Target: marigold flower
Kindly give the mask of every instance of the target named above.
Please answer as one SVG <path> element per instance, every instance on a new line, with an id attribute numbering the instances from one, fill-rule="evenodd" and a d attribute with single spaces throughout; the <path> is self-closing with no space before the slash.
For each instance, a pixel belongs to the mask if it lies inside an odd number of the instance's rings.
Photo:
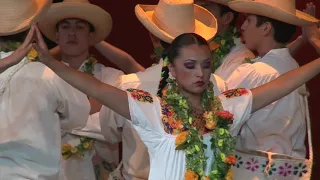
<path id="1" fill-rule="evenodd" d="M 188 131 L 184 131 L 179 134 L 178 135 L 176 138 L 175 142 L 176 146 L 178 146 L 184 144 L 187 140 L 187 136 L 188 138 L 189 132 Z"/>
<path id="2" fill-rule="evenodd" d="M 185 180 L 198 180 L 199 176 L 193 171 L 189 169 L 188 169 L 185 174 Z"/>
<path id="3" fill-rule="evenodd" d="M 207 110 L 203 115 L 203 118 L 208 119 L 214 118 L 213 117 L 213 112 L 211 111 L 208 112 Z"/>
<path id="4" fill-rule="evenodd" d="M 65 153 L 71 150 L 72 146 L 69 144 L 67 143 L 62 145 L 62 151 L 61 149 L 62 153 Z"/>
<path id="5" fill-rule="evenodd" d="M 222 45 L 218 43 L 217 43 L 213 41 L 209 44 L 209 46 L 211 51 L 213 51 L 220 47 Z"/>
<path id="6" fill-rule="evenodd" d="M 205 125 L 206 128 L 210 130 L 212 130 L 216 128 L 216 123 L 213 121 L 207 121 Z"/>
<path id="7" fill-rule="evenodd" d="M 171 125 L 172 128 L 177 129 L 178 129 L 178 130 L 183 128 L 184 126 L 183 125 L 183 121 L 181 120 L 172 120 Z"/>
<path id="8" fill-rule="evenodd" d="M 32 47 L 27 56 L 30 61 L 35 61 L 38 55 L 37 51 L 33 48 Z"/>
<path id="9" fill-rule="evenodd" d="M 228 171 L 228 172 L 225 177 L 225 180 L 233 180 L 233 174 L 232 169 L 231 167 Z"/>

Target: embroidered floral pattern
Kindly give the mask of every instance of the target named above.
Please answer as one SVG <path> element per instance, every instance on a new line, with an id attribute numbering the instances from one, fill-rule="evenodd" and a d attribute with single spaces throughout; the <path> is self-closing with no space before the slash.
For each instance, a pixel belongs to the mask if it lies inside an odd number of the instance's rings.
<path id="1" fill-rule="evenodd" d="M 284 165 L 280 166 L 279 169 L 279 174 L 285 177 L 291 174 L 292 172 L 292 165 L 288 163 L 284 163 Z"/>
<path id="2" fill-rule="evenodd" d="M 236 160 L 236 164 L 232 165 L 235 166 L 238 168 L 240 168 L 243 164 L 242 157 L 239 155 L 235 155 Z"/>
<path id="3" fill-rule="evenodd" d="M 174 112 L 173 108 L 169 105 L 161 101 L 162 113 L 162 121 L 164 125 L 164 130 L 169 134 L 177 135 L 178 134 L 186 130 L 183 125 L 183 121 L 178 121 L 174 120 Z"/>
<path id="4" fill-rule="evenodd" d="M 246 169 L 251 171 L 254 172 L 259 168 L 259 164 L 258 160 L 254 158 L 250 158 L 246 163 L 247 167 L 246 165 Z"/>
<path id="5" fill-rule="evenodd" d="M 151 94 L 142 90 L 140 90 L 131 88 L 126 90 L 131 93 L 132 98 L 141 102 L 152 103 L 153 103 L 153 99 Z"/>
<path id="6" fill-rule="evenodd" d="M 268 175 L 273 175 L 277 170 L 277 168 L 276 168 L 274 163 L 273 162 L 270 166 L 270 168 L 268 172 L 267 171 Z M 269 161 L 266 161 L 264 165 L 263 163 L 261 167 L 262 171 L 261 169 L 262 173 L 265 173 L 265 170 L 266 168 L 269 163 Z"/>
<path id="7" fill-rule="evenodd" d="M 259 160 L 253 157 L 248 159 L 243 167 L 243 157 L 242 157 L 238 154 L 235 155 L 236 160 L 236 164 L 232 165 L 237 168 L 243 168 L 249 171 L 254 172 L 260 167 L 260 172 L 264 174 L 267 173 L 268 176 L 279 177 L 284 177 L 289 178 L 295 176 L 301 177 L 307 174 L 308 173 L 307 166 L 305 163 L 301 163 L 297 164 L 288 162 L 278 162 L 270 164 L 270 167 L 266 167 L 269 165 L 269 161 L 264 161 L 263 165 L 259 163 Z"/>
<path id="8" fill-rule="evenodd" d="M 230 98 L 237 97 L 248 94 L 248 90 L 243 88 L 239 88 L 237 89 L 233 89 L 226 91 L 222 93 L 226 98 Z"/>
<path id="9" fill-rule="evenodd" d="M 298 177 L 301 177 L 308 172 L 306 168 L 308 167 L 304 164 L 303 163 L 299 163 L 298 165 L 294 167 L 294 173 L 293 171 L 294 175 L 300 176 Z"/>

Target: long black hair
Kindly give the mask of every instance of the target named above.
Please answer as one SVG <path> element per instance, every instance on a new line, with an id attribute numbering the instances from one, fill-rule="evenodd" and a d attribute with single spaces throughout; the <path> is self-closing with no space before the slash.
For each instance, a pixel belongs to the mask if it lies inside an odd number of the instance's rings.
<path id="1" fill-rule="evenodd" d="M 184 33 L 175 38 L 169 46 L 164 51 L 162 55 L 163 60 L 168 62 L 171 63 L 180 55 L 181 49 L 182 48 L 186 46 L 195 44 L 200 45 L 207 45 L 208 47 L 208 43 L 204 38 L 197 34 L 193 33 Z M 169 77 L 169 70 L 168 66 L 164 66 L 162 69 L 161 74 L 161 78 L 157 94 L 160 97 L 162 97 L 162 91 L 165 87 L 167 84 L 167 80 Z"/>

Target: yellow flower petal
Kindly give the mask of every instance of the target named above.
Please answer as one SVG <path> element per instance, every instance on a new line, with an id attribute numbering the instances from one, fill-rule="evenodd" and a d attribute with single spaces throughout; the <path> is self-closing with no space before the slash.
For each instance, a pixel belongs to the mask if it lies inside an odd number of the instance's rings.
<path id="1" fill-rule="evenodd" d="M 176 146 L 178 146 L 185 143 L 187 140 L 187 136 L 188 138 L 189 132 L 188 131 L 184 131 L 180 133 L 176 138 L 175 142 Z"/>
<path id="2" fill-rule="evenodd" d="M 38 55 L 38 54 L 34 48 L 32 48 L 29 52 L 27 56 L 30 61 L 35 61 Z"/>
<path id="3" fill-rule="evenodd" d="M 231 167 L 225 177 L 225 180 L 233 180 L 233 174 L 232 169 Z"/>

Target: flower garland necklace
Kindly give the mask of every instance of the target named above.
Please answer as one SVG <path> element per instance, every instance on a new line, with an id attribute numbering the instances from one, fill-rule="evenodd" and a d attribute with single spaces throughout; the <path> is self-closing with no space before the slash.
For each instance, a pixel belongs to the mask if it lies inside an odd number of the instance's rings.
<path id="1" fill-rule="evenodd" d="M 1 52 L 6 52 L 6 53 L 17 50 L 21 45 L 23 43 L 19 42 L 13 41 L 8 41 L 4 47 L 0 47 L 0 52 L 3 51 Z M 27 55 L 28 60 L 30 61 L 34 61 L 38 60 L 38 55 L 34 48 L 31 48 L 31 49 Z"/>
<path id="2" fill-rule="evenodd" d="M 61 151 L 62 153 L 63 159 L 67 160 L 68 159 L 74 155 L 76 155 L 83 158 L 86 151 L 90 150 L 93 148 L 95 141 L 94 139 L 87 137 L 80 137 L 80 144 L 79 144 L 76 146 L 72 146 L 71 144 L 67 143 L 63 144 L 62 147 Z M 97 60 L 93 57 L 95 56 L 90 55 L 87 59 L 87 61 L 84 65 L 83 71 L 88 74 L 93 75 L 95 64 L 96 66 Z"/>
<path id="3" fill-rule="evenodd" d="M 210 148 L 214 150 L 214 161 L 211 167 L 211 172 L 205 175 L 204 170 L 207 165 L 206 163 L 207 157 L 205 157 L 204 149 L 208 148 L 203 142 L 203 137 L 195 127 L 193 126 L 194 120 L 191 108 L 186 98 L 178 92 L 178 87 L 174 80 L 168 78 L 168 83 L 166 87 L 163 91 L 162 103 L 166 105 L 170 105 L 171 109 L 169 113 L 169 117 L 164 116 L 171 127 L 174 127 L 173 134 L 179 134 L 176 138 L 176 150 L 184 150 L 186 153 L 186 167 L 185 180 L 193 179 L 213 180 L 218 179 L 230 179 L 232 177 L 230 169 L 231 165 L 235 163 L 235 157 L 230 154 L 234 151 L 235 140 L 229 133 L 229 126 L 233 121 L 233 115 L 228 112 L 223 110 L 220 101 L 214 97 L 213 88 L 213 84 L 210 82 L 207 89 L 202 94 L 201 98 L 202 108 L 206 111 L 202 114 L 205 121 L 205 128 L 212 131 L 210 140 L 212 144 Z"/>
<path id="4" fill-rule="evenodd" d="M 7 52 L 15 51 L 22 43 L 20 42 L 13 41 L 9 41 L 5 44 L 7 45 L 2 47 L 1 46 L 0 51 Z"/>
<path id="5" fill-rule="evenodd" d="M 212 72 L 214 72 L 219 68 L 222 63 L 222 61 L 224 58 L 231 50 L 236 44 L 235 44 L 234 40 L 240 37 L 241 33 L 237 30 L 237 28 L 231 26 L 223 35 L 219 35 L 215 36 L 213 40 L 210 44 L 210 47 L 212 51 Z"/>

